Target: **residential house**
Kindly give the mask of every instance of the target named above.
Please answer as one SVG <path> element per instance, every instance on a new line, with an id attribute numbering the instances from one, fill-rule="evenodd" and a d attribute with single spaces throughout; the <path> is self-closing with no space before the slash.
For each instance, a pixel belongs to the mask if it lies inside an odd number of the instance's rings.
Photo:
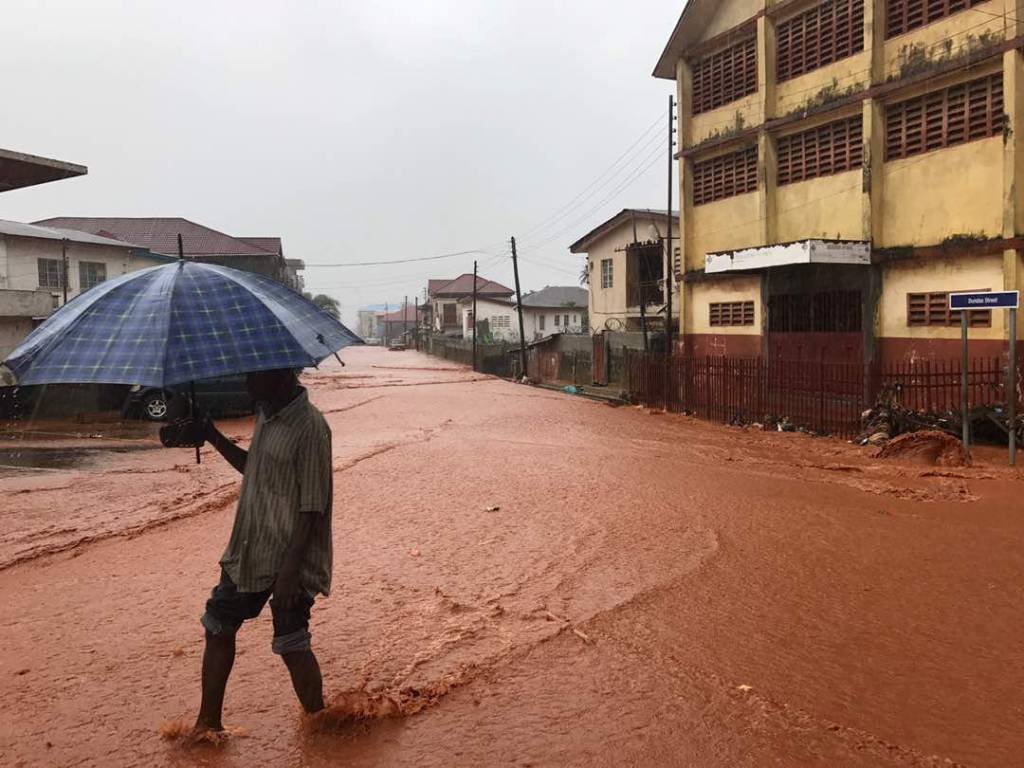
<path id="1" fill-rule="evenodd" d="M 162 263 L 167 260 L 133 244 L 71 230 L 64 230 L 0 220 L 0 361 L 12 351 L 30 331 L 65 301 L 72 298 L 104 280 L 138 269 Z M 0 192 L 85 175 L 88 169 L 83 166 L 0 149 Z"/>
<path id="2" fill-rule="evenodd" d="M 459 300 L 473 296 L 474 276 L 468 272 L 454 279 L 432 279 L 428 281 L 428 301 L 433 322 L 433 331 L 448 335 L 462 335 L 464 331 L 464 321 L 459 308 Z M 515 294 L 513 290 L 493 281 L 478 276 L 476 280 L 476 290 L 478 298 L 500 299 L 509 300 Z"/>
<path id="3" fill-rule="evenodd" d="M 374 340 L 383 338 L 384 333 L 382 320 L 388 309 L 387 305 L 383 304 L 365 306 L 358 310 L 357 317 L 358 335 L 369 343 L 372 338 Z"/>
<path id="4" fill-rule="evenodd" d="M 134 218 L 116 217 L 56 217 L 37 222 L 38 225 L 77 230 L 133 243 L 158 253 L 176 257 L 178 253 L 178 234 L 182 236 L 183 254 L 187 259 L 231 267 L 264 275 L 285 284 L 296 287 L 297 267 L 290 269 L 284 258 L 280 238 L 266 237 L 236 237 L 183 218 L 171 217 Z"/>
<path id="5" fill-rule="evenodd" d="M 522 299 L 524 332 L 527 339 L 538 339 L 557 333 L 590 333 L 588 317 L 588 291 L 578 286 L 548 286 L 543 289 L 525 294 Z"/>
<path id="6" fill-rule="evenodd" d="M 483 296 L 478 293 L 476 304 L 476 316 L 474 317 L 472 296 L 459 299 L 459 313 L 462 323 L 462 336 L 467 339 L 472 338 L 474 321 L 477 322 L 478 339 L 498 341 L 517 341 L 519 337 L 518 319 L 513 302 L 510 298 L 489 296 Z"/>
<path id="7" fill-rule="evenodd" d="M 0 289 L 7 301 L 0 301 L 0 360 L 4 357 L 40 322 L 54 310 L 83 292 L 107 280 L 129 272 L 174 261 L 170 257 L 154 254 L 145 249 L 129 243 L 78 231 L 52 228 L 0 220 Z"/>
<path id="8" fill-rule="evenodd" d="M 777 2 L 770 0 L 689 0 L 653 74 L 677 82 L 681 257 L 673 282 L 682 281 L 678 309 L 683 347 L 696 353 L 881 362 L 958 358 L 960 315 L 947 309 L 949 292 L 1024 289 L 1024 100 L 1017 98 L 1024 83 L 1024 20 L 1017 4 L 996 0 L 921 3 L 902 0 L 832 0 Z M 1009 314 L 978 310 L 969 315 L 974 356 L 1003 354 L 1008 336 Z"/>
<path id="9" fill-rule="evenodd" d="M 669 218 L 665 210 L 625 209 L 586 234 L 570 246 L 571 253 L 587 255 L 589 329 L 596 334 L 605 331 L 641 331 L 644 321 L 651 330 L 665 327 L 666 288 L 664 243 L 668 233 Z M 673 235 L 673 244 L 679 241 Z"/>
<path id="10" fill-rule="evenodd" d="M 302 259 L 284 258 L 282 238 L 278 237 L 241 237 L 240 240 L 255 246 L 266 252 L 280 256 L 284 261 L 286 279 L 283 281 L 297 292 L 301 293 L 305 292 L 305 282 L 302 273 L 305 268 L 305 263 Z"/>

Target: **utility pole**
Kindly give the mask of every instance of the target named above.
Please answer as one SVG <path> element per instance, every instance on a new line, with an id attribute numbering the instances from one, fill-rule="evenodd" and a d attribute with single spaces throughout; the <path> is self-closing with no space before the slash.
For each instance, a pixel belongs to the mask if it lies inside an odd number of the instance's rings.
<path id="1" fill-rule="evenodd" d="M 62 269 L 63 305 L 67 303 L 68 299 L 68 275 L 67 238 L 63 238 L 62 241 Z"/>
<path id="2" fill-rule="evenodd" d="M 669 99 L 668 138 L 668 191 L 666 261 L 666 269 L 665 273 L 667 290 L 666 311 L 666 354 L 669 358 L 672 354 L 673 342 L 673 294 L 675 285 L 674 270 L 674 251 L 672 239 L 673 223 L 673 201 L 675 128 L 674 123 L 674 111 L 675 105 L 674 96 L 670 95 Z"/>
<path id="3" fill-rule="evenodd" d="M 389 305 L 386 301 L 385 305 L 384 324 L 384 346 L 386 349 L 389 345 L 389 325 L 388 321 L 389 309 Z"/>
<path id="4" fill-rule="evenodd" d="M 639 298 L 641 327 L 644 351 L 646 354 L 649 350 L 648 335 L 646 317 L 646 307 L 645 278 L 648 277 L 647 270 L 642 267 L 646 267 L 646 258 L 638 266 L 638 271 L 640 274 L 640 294 Z M 632 214 L 633 246 L 636 248 L 638 241 L 636 221 L 635 214 Z M 627 250 L 627 260 L 628 258 L 628 248 Z"/>
<path id="5" fill-rule="evenodd" d="M 519 333 L 520 335 L 520 349 L 521 371 L 523 377 L 527 376 L 527 362 L 524 325 L 520 284 L 518 268 L 516 241 L 513 236 L 511 239 L 511 246 L 517 301 Z"/>
<path id="6" fill-rule="evenodd" d="M 409 296 L 405 295 L 403 305 L 403 336 L 408 337 L 408 297 Z M 407 343 L 407 340 L 402 343 Z"/>
<path id="7" fill-rule="evenodd" d="M 477 370 L 477 292 L 478 270 L 478 263 L 474 260 L 473 281 L 472 308 L 472 368 L 475 373 Z"/>
<path id="8" fill-rule="evenodd" d="M 420 333 L 419 316 L 419 301 L 418 296 L 414 296 L 414 346 L 417 351 L 419 351 L 419 337 Z"/>

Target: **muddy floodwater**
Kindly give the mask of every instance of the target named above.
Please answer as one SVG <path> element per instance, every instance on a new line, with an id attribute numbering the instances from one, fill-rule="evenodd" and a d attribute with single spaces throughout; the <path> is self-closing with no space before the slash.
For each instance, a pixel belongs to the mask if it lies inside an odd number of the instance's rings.
<path id="1" fill-rule="evenodd" d="M 203 639 L 198 620 L 231 526 L 239 478 L 208 448 L 199 467 L 188 450 L 161 450 L 149 425 L 112 437 L 64 433 L 59 423 L 6 433 L 0 444 L 0 765 L 5 766 L 842 766 L 1024 766 L 1024 480 L 992 449 L 968 468 L 940 468 L 875 459 L 873 450 L 809 436 L 748 431 L 596 402 L 495 380 L 416 353 L 362 349 L 306 379 L 313 401 L 326 413 L 334 435 L 334 593 L 313 608 L 313 642 L 323 668 L 327 697 L 354 690 L 401 703 L 381 717 L 336 733 L 313 733 L 301 715 L 282 663 L 271 654 L 269 614 L 244 627 L 225 706 L 226 744 L 187 748 L 161 737 L 161 726 L 196 715 Z M 252 419 L 224 421 L 224 431 L 246 443 Z"/>

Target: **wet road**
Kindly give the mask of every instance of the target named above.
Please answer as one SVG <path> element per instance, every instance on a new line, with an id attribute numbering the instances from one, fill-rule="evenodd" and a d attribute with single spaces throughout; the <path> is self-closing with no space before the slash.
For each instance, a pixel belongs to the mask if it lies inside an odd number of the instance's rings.
<path id="1" fill-rule="evenodd" d="M 312 631 L 329 693 L 362 687 L 417 696 L 419 713 L 340 735 L 307 734 L 282 665 L 271 655 L 269 615 L 243 629 L 224 719 L 242 732 L 222 748 L 184 749 L 159 737 L 161 723 L 195 715 L 202 644 L 199 616 L 230 529 L 238 481 L 212 452 L 196 468 L 188 452 L 158 449 L 150 432 L 108 440 L 4 441 L 2 449 L 95 449 L 69 458 L 77 466 L 33 469 L 0 460 L 4 523 L 0 530 L 0 765 L 325 766 L 573 765 L 810 766 L 1024 765 L 1024 620 L 1024 485 L 1020 475 L 993 463 L 953 470 L 880 463 L 865 449 L 804 436 L 750 432 L 602 404 L 489 379 L 424 356 L 367 349 L 349 352 L 347 369 L 327 368 L 306 382 L 334 430 L 336 592 L 315 607 Z M 235 419 L 225 430 L 245 440 L 251 422 Z"/>

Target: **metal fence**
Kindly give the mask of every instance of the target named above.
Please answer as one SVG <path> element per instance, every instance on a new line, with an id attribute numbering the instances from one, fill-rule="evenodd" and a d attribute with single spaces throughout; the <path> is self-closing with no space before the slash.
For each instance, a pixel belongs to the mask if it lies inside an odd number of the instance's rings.
<path id="1" fill-rule="evenodd" d="M 928 362 L 899 364 L 867 370 L 859 364 L 716 357 L 667 357 L 631 352 L 626 359 L 626 392 L 637 403 L 674 412 L 688 412 L 705 419 L 733 424 L 748 423 L 784 423 L 819 433 L 850 437 L 859 434 L 862 414 L 885 389 L 900 406 L 925 413 L 959 412 L 961 369 L 957 364 Z M 973 359 L 968 369 L 970 409 L 1005 403 L 1006 364 L 999 358 Z"/>

